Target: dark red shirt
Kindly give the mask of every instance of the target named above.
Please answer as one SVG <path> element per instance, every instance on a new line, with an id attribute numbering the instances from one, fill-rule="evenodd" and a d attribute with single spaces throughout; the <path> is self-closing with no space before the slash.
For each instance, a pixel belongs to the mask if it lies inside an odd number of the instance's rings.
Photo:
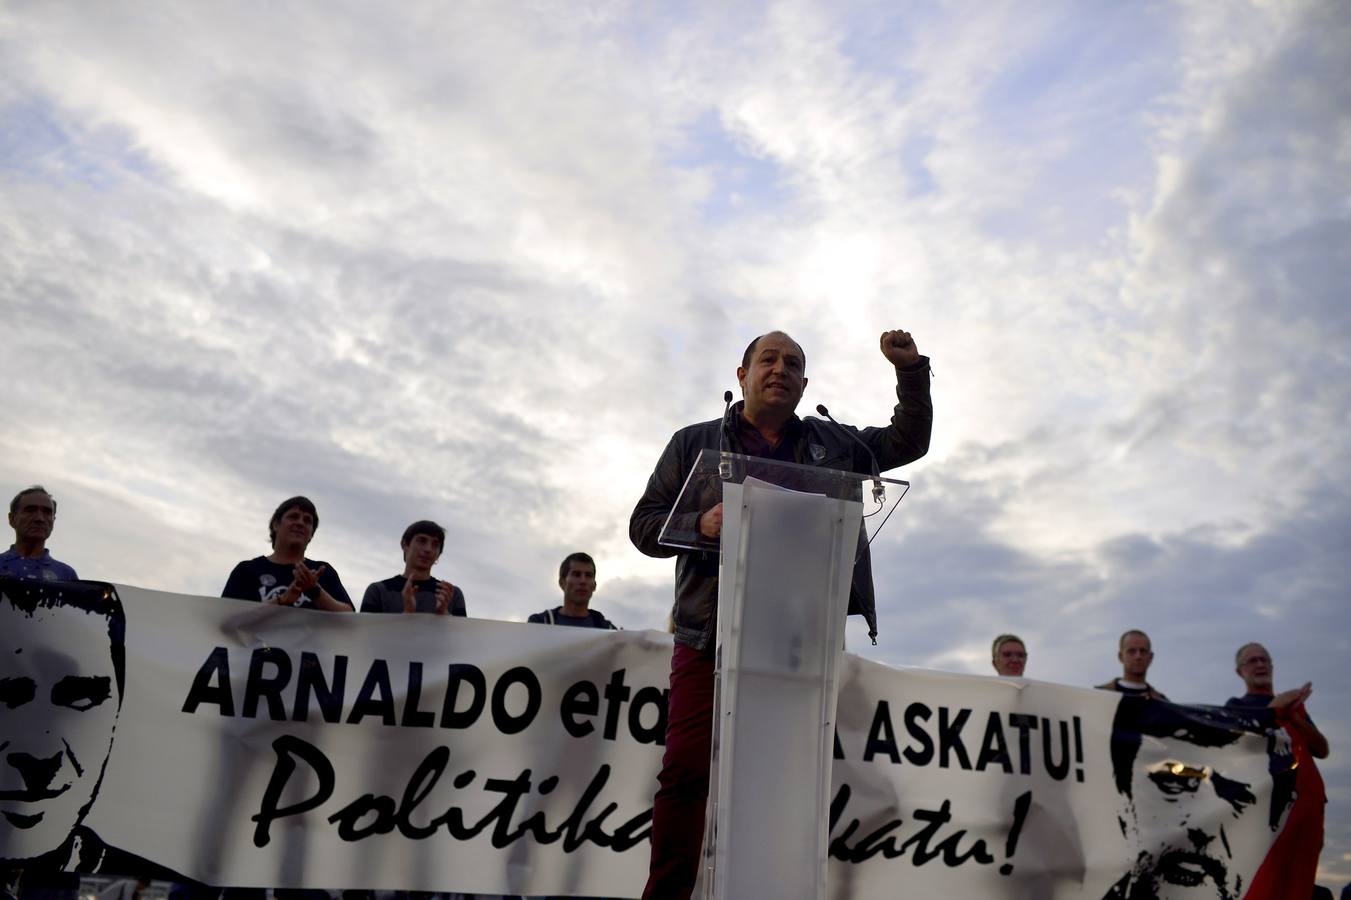
<path id="1" fill-rule="evenodd" d="M 800 420 L 795 417 L 789 420 L 782 431 L 778 443 L 771 444 L 757 428 L 741 414 L 736 419 L 736 436 L 746 455 L 787 462 L 796 462 L 795 450 L 801 425 Z"/>

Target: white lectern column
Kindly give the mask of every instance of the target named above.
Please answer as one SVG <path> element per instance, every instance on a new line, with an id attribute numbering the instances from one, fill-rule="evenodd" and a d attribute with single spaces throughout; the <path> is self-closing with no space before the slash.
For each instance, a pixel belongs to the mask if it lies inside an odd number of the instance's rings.
<path id="1" fill-rule="evenodd" d="M 715 805 L 711 814 L 715 829 L 711 896 L 717 900 L 760 898 L 823 900 L 827 895 L 826 858 L 838 674 L 862 507 L 860 502 L 786 490 L 749 478 L 742 484 L 724 483 L 718 623 L 719 663 L 718 707 L 714 757 Z"/>

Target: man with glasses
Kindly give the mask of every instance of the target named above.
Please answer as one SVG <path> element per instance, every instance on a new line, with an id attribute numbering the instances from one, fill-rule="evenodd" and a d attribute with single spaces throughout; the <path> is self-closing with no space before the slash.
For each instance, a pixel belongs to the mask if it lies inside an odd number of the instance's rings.
<path id="1" fill-rule="evenodd" d="M 1271 728 L 1283 728 L 1292 740 L 1296 760 L 1294 791 L 1300 802 L 1295 804 L 1277 842 L 1253 882 L 1253 897 L 1268 896 L 1262 890 L 1267 889 L 1271 896 L 1310 896 L 1324 839 L 1325 786 L 1314 760 L 1328 758 L 1330 744 L 1313 722 L 1307 711 L 1306 702 L 1312 691 L 1312 682 L 1307 682 L 1300 687 L 1277 693 L 1274 689 L 1274 665 L 1267 649 L 1261 643 L 1249 642 L 1238 649 L 1235 656 L 1236 672 L 1245 684 L 1245 695 L 1227 700 L 1226 708 L 1256 714 L 1258 723 Z"/>
<path id="2" fill-rule="evenodd" d="M 1253 709 L 1274 709 L 1281 724 L 1288 724 L 1296 737 L 1302 739 L 1310 754 L 1317 759 L 1325 759 L 1329 754 L 1329 742 L 1310 719 L 1304 702 L 1312 691 L 1312 683 L 1307 683 L 1298 689 L 1277 695 L 1274 689 L 1274 667 L 1270 655 L 1264 646 L 1256 642 L 1251 642 L 1240 647 L 1236 654 L 1236 672 L 1244 682 L 1246 693 L 1241 697 L 1230 698 L 1226 703 L 1226 707 L 1239 707 Z M 1282 715 L 1282 709 L 1289 711 Z"/>

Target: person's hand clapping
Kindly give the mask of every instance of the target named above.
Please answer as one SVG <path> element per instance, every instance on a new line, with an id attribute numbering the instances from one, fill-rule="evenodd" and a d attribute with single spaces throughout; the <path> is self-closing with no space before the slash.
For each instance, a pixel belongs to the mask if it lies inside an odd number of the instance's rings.
<path id="1" fill-rule="evenodd" d="M 454 590 L 454 586 L 449 582 L 445 581 L 438 581 L 435 594 L 436 598 L 435 614 L 440 615 L 444 615 L 448 614 Z"/>
<path id="2" fill-rule="evenodd" d="M 1299 708 L 1312 693 L 1312 682 L 1306 682 L 1302 687 L 1285 691 L 1275 695 L 1270 704 L 1271 709 L 1293 711 Z"/>
<path id="3" fill-rule="evenodd" d="M 1309 699 L 1309 695 L 1313 692 L 1313 681 L 1305 681 L 1302 685 L 1280 693 L 1271 698 L 1271 707 L 1277 716 L 1277 722 L 1287 722 L 1304 718 L 1304 701 Z"/>
<path id="4" fill-rule="evenodd" d="M 318 585 L 319 578 L 327 567 L 321 565 L 316 569 L 311 569 L 302 562 L 298 562 L 293 568 L 293 580 L 284 593 L 278 600 L 279 604 L 287 606 L 295 605 L 305 593 Z"/>

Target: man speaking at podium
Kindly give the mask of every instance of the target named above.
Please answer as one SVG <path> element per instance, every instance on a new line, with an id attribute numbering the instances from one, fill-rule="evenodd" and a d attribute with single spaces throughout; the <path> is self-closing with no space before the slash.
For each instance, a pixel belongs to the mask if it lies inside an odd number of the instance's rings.
<path id="1" fill-rule="evenodd" d="M 656 557 L 677 556 L 673 615 L 675 642 L 672 664 L 665 752 L 653 813 L 650 873 L 643 900 L 690 897 L 698 873 L 709 782 L 714 686 L 714 644 L 719 562 L 718 553 L 680 550 L 657 543 L 662 528 L 702 450 L 714 449 L 788 462 L 873 474 L 872 451 L 882 472 L 913 461 L 927 453 L 932 421 L 928 358 L 920 355 L 910 333 L 898 329 L 881 334 L 879 349 L 896 373 L 898 402 L 889 426 L 846 430 L 832 422 L 816 418 L 799 419 L 794 413 L 807 385 L 804 350 L 790 337 L 779 330 L 762 335 L 748 345 L 736 374 L 744 397 L 722 419 L 691 425 L 673 434 L 630 518 L 630 538 L 642 553 Z M 872 638 L 877 634 L 870 560 L 865 547 L 855 567 L 848 612 L 865 616 Z M 718 538 L 723 520 L 721 502 L 699 514 L 698 529 L 705 538 Z"/>

